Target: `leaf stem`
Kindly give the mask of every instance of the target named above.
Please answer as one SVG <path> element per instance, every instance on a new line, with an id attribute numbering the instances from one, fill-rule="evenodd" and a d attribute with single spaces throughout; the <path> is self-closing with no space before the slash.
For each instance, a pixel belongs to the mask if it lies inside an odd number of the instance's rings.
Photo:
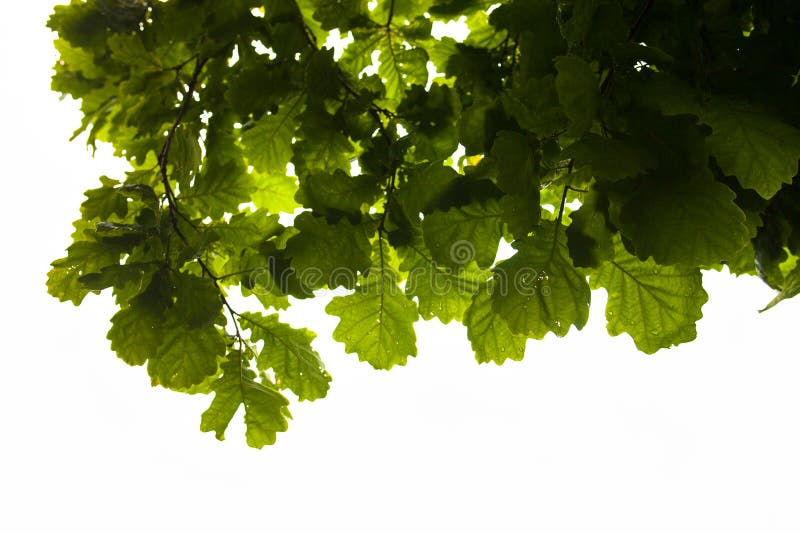
<path id="1" fill-rule="evenodd" d="M 566 185 L 563 190 L 561 201 L 558 214 L 556 221 L 556 234 L 558 229 L 561 224 L 563 216 L 565 209 L 567 194 L 570 189 L 570 186 Z"/>
<path id="2" fill-rule="evenodd" d="M 390 208 L 389 205 L 392 199 L 393 193 L 396 187 L 395 181 L 397 170 L 396 168 L 391 171 L 391 176 L 387 185 L 386 196 L 384 205 L 384 209 L 378 226 L 379 235 L 382 239 L 382 235 L 385 230 L 385 222 L 389 213 Z"/>

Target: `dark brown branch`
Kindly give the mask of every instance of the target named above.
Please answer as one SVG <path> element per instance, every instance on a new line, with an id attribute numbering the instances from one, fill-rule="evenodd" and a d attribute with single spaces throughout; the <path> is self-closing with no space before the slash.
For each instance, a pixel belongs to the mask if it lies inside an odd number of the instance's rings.
<path id="1" fill-rule="evenodd" d="M 168 165 L 169 155 L 173 141 L 179 127 L 184 119 L 192 100 L 202 70 L 208 59 L 198 58 L 191 78 L 183 95 L 183 99 L 176 118 L 169 130 L 168 130 L 165 142 L 158 156 L 158 164 L 162 183 L 165 189 L 170 215 L 174 229 L 182 240 L 187 241 L 179 227 L 177 221 L 178 216 L 191 224 L 188 218 L 183 215 L 178 208 L 174 192 L 168 178 Z"/>
<path id="2" fill-rule="evenodd" d="M 184 243 L 188 245 L 189 241 L 180 228 L 178 222 L 178 216 L 191 224 L 188 218 L 179 211 L 176 197 L 169 181 L 168 172 L 169 155 L 174 138 L 187 113 L 204 66 L 209 58 L 198 58 L 191 78 L 183 95 L 182 102 L 175 120 L 167 133 L 166 139 L 158 157 L 158 162 L 162 183 L 164 187 L 173 230 Z M 217 290 L 222 304 L 227 310 L 231 317 L 239 344 L 241 349 L 243 338 L 236 318 L 237 314 L 227 300 L 219 283 L 220 278 L 215 275 L 204 261 L 199 256 L 196 260 L 204 273 L 212 280 Z"/>
<path id="3" fill-rule="evenodd" d="M 388 18 L 386 23 L 385 26 L 387 29 L 390 27 L 394 14 L 395 4 L 395 0 L 391 0 L 390 3 Z"/>

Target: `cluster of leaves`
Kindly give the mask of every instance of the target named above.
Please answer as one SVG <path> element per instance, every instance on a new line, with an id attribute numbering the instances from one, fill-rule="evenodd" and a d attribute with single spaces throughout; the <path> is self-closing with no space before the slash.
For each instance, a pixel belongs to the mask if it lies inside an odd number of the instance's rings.
<path id="1" fill-rule="evenodd" d="M 800 177 L 800 106 L 799 67 L 800 4 L 792 0 L 278 0 L 77 0 L 56 9 L 48 25 L 59 34 L 53 89 L 80 99 L 89 143 L 108 142 L 135 169 L 119 180 L 103 177 L 99 188 L 88 191 L 66 257 L 55 261 L 47 284 L 52 295 L 78 305 L 88 293 L 111 288 L 119 306 L 108 335 L 113 350 L 129 365 L 146 365 L 152 382 L 174 390 L 215 394 L 200 426 L 221 438 L 234 413 L 243 405 L 249 445 L 261 448 L 287 427 L 287 389 L 303 401 L 325 396 L 331 379 L 311 344 L 314 333 L 282 323 L 277 312 L 321 289 L 343 287 L 353 292 L 332 299 L 325 310 L 340 319 L 333 337 L 379 370 L 402 364 L 416 354 L 415 320 L 462 321 L 479 363 L 522 359 L 527 341 L 585 326 L 592 289 L 606 289 L 608 332 L 628 335 L 646 353 L 694 339 L 705 300 L 700 270 L 726 267 L 735 274 L 757 274 L 780 293 L 772 304 L 800 292 Z M 267 315 L 233 310 L 226 295 L 235 288 L 258 302 Z M 432 36 L 435 23 L 454 22 L 467 29 L 464 39 Z M 511 242 L 516 252 L 508 260 L 496 261 L 500 240 Z"/>

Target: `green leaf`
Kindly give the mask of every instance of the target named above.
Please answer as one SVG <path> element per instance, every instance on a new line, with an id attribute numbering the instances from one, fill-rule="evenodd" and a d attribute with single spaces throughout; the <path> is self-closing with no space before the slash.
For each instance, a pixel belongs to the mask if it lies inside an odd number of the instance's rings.
<path id="1" fill-rule="evenodd" d="M 445 325 L 453 320 L 461 321 L 465 311 L 471 304 L 473 295 L 478 291 L 480 284 L 490 278 L 490 272 L 481 269 L 473 262 L 454 268 L 438 265 L 426 252 L 422 243 L 414 243 L 404 250 L 404 260 L 401 268 L 408 273 L 405 285 L 405 292 L 407 296 L 418 300 L 420 314 L 426 321 L 436 317 Z"/>
<path id="2" fill-rule="evenodd" d="M 557 21 L 564 15 L 559 11 L 568 6 L 558 6 L 549 0 L 516 0 L 508 3 L 494 10 L 489 17 L 493 26 L 509 30 L 515 37 L 520 53 L 518 69 L 518 76 L 523 82 L 531 77 L 538 77 L 552 72 L 553 68 L 552 59 L 564 52 L 566 47 Z"/>
<path id="3" fill-rule="evenodd" d="M 213 218 L 221 217 L 224 213 L 237 212 L 240 204 L 249 202 L 251 194 L 255 188 L 252 176 L 236 165 L 228 165 L 208 170 L 196 178 L 192 188 L 185 194 L 179 195 L 179 200 L 189 205 L 198 212 Z"/>
<path id="4" fill-rule="evenodd" d="M 493 310 L 491 292 L 492 294 L 491 284 L 484 286 L 476 292 L 464 316 L 464 324 L 467 329 L 467 336 L 475 353 L 476 358 L 479 363 L 487 363 L 493 361 L 499 365 L 508 360 L 519 361 L 523 359 L 526 345 L 526 336 L 513 333 L 506 322 L 498 313 Z"/>
<path id="5" fill-rule="evenodd" d="M 540 221 L 540 194 L 539 169 L 536 151 L 525 135 L 510 131 L 500 131 L 494 141 L 491 153 L 497 164 L 497 183 L 500 189 L 508 193 L 500 199 L 502 219 L 511 234 L 519 238 L 526 236 Z"/>
<path id="6" fill-rule="evenodd" d="M 300 75 L 301 71 L 298 64 L 287 62 L 264 62 L 260 56 L 252 57 L 248 55 L 240 59 L 236 67 L 240 69 L 232 77 L 226 89 L 226 98 L 236 113 L 243 117 L 252 116 L 256 118 L 262 117 L 267 111 L 279 106 L 287 100 L 294 89 L 293 85 L 294 79 Z"/>
<path id="7" fill-rule="evenodd" d="M 696 339 L 696 321 L 702 317 L 702 307 L 709 298 L 702 286 L 702 276 L 699 269 L 659 265 L 651 259 L 642 261 L 627 252 L 619 239 L 615 239 L 615 258 L 604 263 L 591 277 L 591 289 L 605 288 L 609 294 L 606 309 L 607 328 L 610 335 L 629 334 L 640 351 L 650 354 L 664 348 Z"/>
<path id="8" fill-rule="evenodd" d="M 84 78 L 89 79 L 103 78 L 103 69 L 99 68 L 95 65 L 95 59 L 93 53 L 83 48 L 75 47 L 71 45 L 66 41 L 62 39 L 58 39 L 53 43 L 60 56 L 60 62 L 69 72 L 78 73 Z"/>
<path id="9" fill-rule="evenodd" d="M 533 236 L 516 241 L 512 244 L 517 251 L 513 257 L 498 264 L 495 270 L 495 283 L 492 289 L 492 307 L 507 323 L 512 332 L 541 340 L 549 331 L 560 337 L 566 335 L 572 325 L 582 330 L 588 318 L 590 291 L 585 278 L 573 266 L 569 257 L 563 225 L 559 227 L 550 222 L 544 222 Z"/>
<path id="10" fill-rule="evenodd" d="M 571 223 L 566 230 L 568 241 L 569 254 L 575 267 L 598 267 L 601 262 L 612 259 L 614 249 L 612 239 L 613 235 L 607 220 L 607 214 L 609 206 L 608 198 L 594 189 L 584 196 L 581 208 L 575 212 L 570 213 Z"/>
<path id="11" fill-rule="evenodd" d="M 426 216 L 421 225 L 425 242 L 434 260 L 443 265 L 453 267 L 467 264 L 471 261 L 476 261 L 479 267 L 486 268 L 494 263 L 499 241 L 502 235 L 500 206 L 496 201 L 490 200 L 484 203 L 476 202 L 457 208 L 452 208 L 447 211 L 435 211 Z"/>
<path id="12" fill-rule="evenodd" d="M 428 78 L 427 64 L 428 58 L 427 52 L 421 48 L 405 48 L 398 38 L 392 38 L 390 33 L 386 33 L 386 38 L 379 41 L 378 50 L 380 51 L 378 73 L 381 77 L 386 89 L 386 98 L 390 100 L 399 100 L 407 87 L 415 84 L 425 86 Z"/>
<path id="13" fill-rule="evenodd" d="M 121 195 L 116 186 L 120 183 L 103 175 L 100 179 L 103 185 L 101 188 L 86 191 L 84 195 L 88 198 L 81 204 L 81 212 L 84 219 L 89 220 L 97 219 L 108 220 L 111 216 L 115 214 L 123 219 L 128 213 L 128 203 L 125 196 Z"/>
<path id="14" fill-rule="evenodd" d="M 328 30 L 338 28 L 340 32 L 346 32 L 352 28 L 361 26 L 369 21 L 369 10 L 367 6 L 367 0 L 312 0 L 315 7 L 313 17 L 320 22 L 323 29 Z"/>
<path id="15" fill-rule="evenodd" d="M 322 48 L 310 58 L 306 67 L 305 80 L 310 94 L 317 98 L 327 99 L 336 99 L 342 89 L 342 85 L 337 65 L 333 58 L 334 54 L 334 50 L 327 48 Z"/>
<path id="16" fill-rule="evenodd" d="M 315 217 L 307 212 L 299 215 L 295 220 L 295 226 L 300 232 L 288 241 L 286 247 L 287 254 L 292 257 L 292 265 L 299 280 L 305 285 L 311 288 L 319 288 L 326 285 L 332 288 L 340 286 L 351 288 L 355 286 L 358 272 L 365 272 L 371 263 L 370 256 L 371 250 L 366 229 L 363 225 L 353 225 L 345 218 L 334 224 L 327 223 L 324 218 Z"/>
<path id="17" fill-rule="evenodd" d="M 524 135 L 509 131 L 503 131 L 498 133 L 492 146 L 491 155 L 496 159 L 498 172 L 497 181 L 498 185 L 504 192 L 524 195 L 539 191 L 538 166 L 533 148 Z"/>
<path id="18" fill-rule="evenodd" d="M 686 178 L 653 175 L 641 181 L 634 193 L 622 207 L 620 221 L 622 233 L 631 240 L 640 259 L 646 259 L 651 256 L 658 263 L 664 265 L 707 266 L 735 257 L 749 240 L 749 233 L 745 224 L 745 214 L 734 203 L 735 194 L 727 186 L 713 180 L 704 169 Z"/>
<path id="19" fill-rule="evenodd" d="M 444 165 L 440 162 L 432 162 L 426 164 L 418 165 L 408 170 L 406 182 L 399 187 L 395 196 L 409 216 L 415 216 L 432 208 L 454 187 L 460 175 L 450 167 Z"/>
<path id="20" fill-rule="evenodd" d="M 594 121 L 598 111 L 600 100 L 598 81 L 590 65 L 581 58 L 573 55 L 560 56 L 555 59 L 555 65 L 558 72 L 555 83 L 559 101 L 571 123 L 570 132 L 571 136 L 577 136 L 588 130 Z"/>
<path id="21" fill-rule="evenodd" d="M 147 284 L 157 268 L 156 264 L 152 263 L 130 262 L 123 265 L 111 265 L 101 268 L 100 273 L 90 273 L 82 276 L 77 280 L 88 289 L 95 291 L 113 287 L 120 289 L 130 284 L 134 285 L 138 288 Z"/>
<path id="22" fill-rule="evenodd" d="M 383 31 L 374 28 L 362 29 L 352 29 L 353 41 L 345 49 L 339 61 L 341 68 L 355 78 L 359 77 L 363 70 L 372 64 L 372 52 L 378 48 L 381 41 L 387 36 Z"/>
<path id="23" fill-rule="evenodd" d="M 625 41 L 629 30 L 623 17 L 621 5 L 617 1 L 600 0 L 574 1 L 572 15 L 562 26 L 562 31 L 566 39 L 573 45 L 582 45 L 591 50 L 606 50 L 613 49 Z"/>
<path id="24" fill-rule="evenodd" d="M 783 286 L 779 293 L 760 311 L 762 312 L 770 309 L 784 300 L 797 296 L 800 292 L 800 266 L 798 266 L 788 274 L 785 276 Z"/>
<path id="25" fill-rule="evenodd" d="M 459 118 L 458 129 L 458 141 L 464 146 L 466 155 L 482 154 L 491 140 L 494 124 L 494 120 L 499 114 L 499 107 L 495 101 L 486 99 L 475 102 L 471 105 L 463 108 Z"/>
<path id="26" fill-rule="evenodd" d="M 513 194 L 507 194 L 502 197 L 499 202 L 501 210 L 501 219 L 506 226 L 509 232 L 516 238 L 520 238 L 524 237 L 534 230 L 539 223 L 541 214 L 539 189 L 535 189 L 530 193 L 525 195 Z"/>
<path id="27" fill-rule="evenodd" d="M 413 324 L 418 316 L 417 306 L 403 292 L 397 284 L 397 274 L 387 263 L 379 262 L 379 266 L 370 270 L 369 275 L 362 279 L 352 295 L 334 297 L 325 309 L 328 314 L 338 316 L 340 320 L 333 334 L 334 339 L 345 344 L 345 352 L 356 353 L 360 361 L 365 361 L 377 369 L 389 369 L 395 365 L 405 365 L 408 356 L 417 356 L 416 339 Z M 380 244 L 381 258 L 389 254 L 388 245 Z"/>
<path id="28" fill-rule="evenodd" d="M 225 284 L 239 284 L 244 297 L 254 295 L 266 309 L 273 308 L 277 310 L 289 308 L 288 296 L 283 293 L 281 285 L 275 280 L 271 271 L 272 259 L 263 254 L 252 249 L 244 249 L 240 254 L 232 256 L 225 265 L 220 283 Z"/>
<path id="29" fill-rule="evenodd" d="M 720 167 L 727 175 L 735 175 L 742 186 L 754 190 L 764 198 L 771 198 L 785 184 L 791 183 L 793 178 L 798 172 L 798 160 L 800 156 L 800 130 L 767 114 L 752 111 L 752 106 L 742 103 L 723 101 L 715 104 L 712 100 L 711 108 L 702 119 L 713 127 L 713 132 L 707 142 Z"/>
<path id="30" fill-rule="evenodd" d="M 265 209 L 271 213 L 277 213 L 281 212 L 292 213 L 299 205 L 295 199 L 295 196 L 298 190 L 297 178 L 282 172 L 278 174 L 265 175 L 254 173 L 255 186 L 255 190 L 251 195 L 252 202 L 259 208 Z"/>
<path id="31" fill-rule="evenodd" d="M 470 32 L 464 43 L 470 46 L 479 47 L 488 49 L 492 49 L 503 43 L 508 34 L 506 31 L 500 31 L 495 25 L 493 18 L 490 21 L 490 14 L 486 13 L 485 9 L 472 14 L 467 18 L 466 22 Z"/>
<path id="32" fill-rule="evenodd" d="M 198 137 L 198 133 L 183 125 L 176 130 L 169 154 L 173 169 L 172 179 L 176 180 L 182 187 L 188 188 L 191 181 L 198 173 L 202 160 L 202 150 L 199 143 Z"/>
<path id="33" fill-rule="evenodd" d="M 378 50 L 378 74 L 383 82 L 386 92 L 385 96 L 389 100 L 399 103 L 407 87 L 415 84 L 424 86 L 428 80 L 428 55 L 424 48 L 407 48 L 402 37 L 395 34 L 393 28 L 382 26 L 374 26 L 366 29 L 352 31 L 354 40 L 345 50 L 340 61 L 341 66 L 353 76 L 359 76 L 364 69 L 372 65 L 372 52 Z"/>
<path id="34" fill-rule="evenodd" d="M 319 355 L 311 346 L 311 342 L 317 335 L 305 328 L 295 329 L 281 322 L 277 314 L 266 316 L 255 313 L 243 313 L 241 317 L 241 327 L 251 329 L 251 340 L 256 341 L 260 340 L 264 343 L 257 360 L 258 368 L 262 370 L 272 369 L 275 375 L 275 384 L 281 388 L 289 387 L 301 400 L 314 400 L 326 396 L 331 378 L 327 372 Z"/>
<path id="35" fill-rule="evenodd" d="M 118 188 L 117 192 L 124 197 L 140 202 L 154 212 L 159 210 L 159 201 L 155 192 L 152 187 L 146 184 L 132 181 L 140 178 L 144 178 L 143 173 L 144 175 L 153 174 L 147 172 L 141 173 L 134 172 L 129 173 L 125 184 Z"/>
<path id="36" fill-rule="evenodd" d="M 102 268 L 112 265 L 118 265 L 122 251 L 119 247 L 108 243 L 97 241 L 77 241 L 69 247 L 67 256 L 52 263 L 53 268 L 48 274 L 47 288 L 50 294 L 62 301 L 71 301 L 77 306 L 90 291 L 80 282 L 80 278 L 88 274 L 101 272 Z"/>
<path id="37" fill-rule="evenodd" d="M 514 117 L 521 127 L 533 133 L 544 137 L 552 135 L 556 132 L 565 128 L 567 124 L 567 117 L 559 102 L 556 82 L 554 76 L 546 75 L 540 78 L 533 78 L 518 86 L 502 94 L 502 103 L 506 113 Z"/>
<path id="38" fill-rule="evenodd" d="M 448 78 L 451 78 L 456 89 L 463 93 L 472 94 L 477 98 L 482 97 L 494 97 L 503 85 L 502 74 L 497 68 L 496 59 L 489 50 L 456 42 L 446 37 L 444 40 L 428 48 L 433 54 L 432 58 L 440 71 L 444 70 Z M 470 38 L 476 34 L 472 33 Z M 498 34 L 494 33 L 494 38 Z M 470 100 L 466 100 L 467 105 Z"/>
<path id="39" fill-rule="evenodd" d="M 649 169 L 654 168 L 655 162 L 652 157 L 641 149 L 626 143 L 622 140 L 599 136 L 595 134 L 587 133 L 580 139 L 565 149 L 561 154 L 562 159 L 575 159 L 574 165 L 577 170 L 585 166 L 591 167 L 592 174 L 598 181 L 615 182 L 623 179 L 636 177 Z"/>
<path id="40" fill-rule="evenodd" d="M 307 45 L 307 39 L 305 27 L 293 20 L 283 21 L 277 6 L 274 4 L 268 8 L 272 19 L 270 26 L 270 39 L 273 51 L 277 56 L 278 61 L 286 60 L 292 58 L 296 58 L 296 55 L 302 53 Z M 292 17 L 292 4 L 288 4 L 283 1 L 281 9 L 287 12 L 285 16 Z"/>
<path id="41" fill-rule="evenodd" d="M 381 183 L 373 176 L 367 175 L 352 177 L 338 168 L 333 174 L 317 172 L 300 178 L 300 187 L 297 193 L 296 198 L 301 204 L 317 213 L 326 215 L 337 212 L 360 214 L 363 206 L 370 206 L 376 202 L 380 192 Z"/>
<path id="42" fill-rule="evenodd" d="M 163 319 L 159 314 L 153 313 L 145 307 L 137 305 L 132 305 L 117 312 L 111 319 L 112 326 L 108 333 L 107 337 L 111 342 L 111 349 L 116 352 L 118 357 L 128 364 L 134 366 L 142 365 L 150 358 L 155 356 L 162 342 L 164 335 Z"/>
<path id="43" fill-rule="evenodd" d="M 458 148 L 458 131 L 456 127 L 460 110 L 459 100 L 455 91 L 445 85 L 434 83 L 426 90 L 422 85 L 413 85 L 408 91 L 397 109 L 397 115 L 403 119 L 410 133 L 410 138 L 413 148 L 413 153 L 415 161 L 441 161 L 447 158 Z"/>
<path id="44" fill-rule="evenodd" d="M 215 396 L 209 408 L 203 413 L 200 427 L 203 432 L 214 431 L 218 440 L 223 440 L 225 430 L 240 406 L 244 405 L 244 416 L 247 444 L 252 447 L 258 448 L 275 443 L 277 432 L 287 431 L 289 414 L 287 409 L 288 401 L 269 382 L 255 382 L 255 373 L 247 367 L 238 353 L 232 353 L 233 359 L 222 364 L 223 374 L 212 386 Z"/>
<path id="45" fill-rule="evenodd" d="M 177 273 L 172 278 L 175 290 L 175 303 L 172 311 L 176 318 L 191 329 L 210 326 L 220 314 L 222 309 L 222 303 L 219 290 L 214 281 L 209 278 L 202 278 L 185 273 Z"/>
<path id="46" fill-rule="evenodd" d="M 264 210 L 258 210 L 254 212 L 243 212 L 233 215 L 228 222 L 213 225 L 213 230 L 218 237 L 219 241 L 225 245 L 233 252 L 239 251 L 243 247 L 257 247 L 268 239 L 280 234 L 284 228 L 279 222 L 278 215 L 270 215 Z"/>
<path id="47" fill-rule="evenodd" d="M 646 101 L 666 114 L 691 114 L 700 117 L 702 122 L 711 125 L 713 131 L 706 141 L 707 146 L 719 165 L 726 174 L 735 176 L 743 187 L 754 190 L 764 198 L 770 198 L 785 184 L 790 183 L 798 171 L 798 160 L 800 153 L 800 131 L 772 114 L 764 111 L 765 107 L 744 101 L 723 97 L 706 98 L 702 106 L 693 90 L 682 81 L 667 75 L 660 75 L 647 83 L 636 87 Z"/>
<path id="48" fill-rule="evenodd" d="M 299 126 L 298 119 L 304 107 L 305 99 L 303 95 L 298 93 L 291 96 L 284 101 L 276 112 L 265 115 L 257 120 L 254 126 L 243 133 L 242 138 L 245 156 L 248 162 L 259 172 L 275 175 L 281 175 L 285 173 L 287 165 L 292 157 L 292 141 Z"/>
<path id="49" fill-rule="evenodd" d="M 464 13 L 469 13 L 481 9 L 485 9 L 494 3 L 489 0 L 435 0 L 433 5 L 428 11 L 433 15 L 447 17 Z"/>
<path id="50" fill-rule="evenodd" d="M 145 48 L 143 41 L 139 34 L 135 33 L 128 34 L 116 34 L 111 36 L 107 42 L 109 48 L 112 56 L 115 60 L 133 67 L 141 67 L 148 68 L 157 67 L 158 65 L 154 58 Z"/>
<path id="51" fill-rule="evenodd" d="M 154 383 L 172 389 L 189 387 L 200 383 L 217 371 L 217 358 L 225 354 L 226 341 L 214 325 L 191 328 L 180 322 L 173 321 L 165 326 L 164 336 L 156 354 L 150 357 L 148 364 L 148 371 Z"/>
<path id="52" fill-rule="evenodd" d="M 302 118 L 302 126 L 297 135 L 302 139 L 296 142 L 293 147 L 294 157 L 293 161 L 299 175 L 303 175 L 318 172 L 334 173 L 337 169 L 350 170 L 350 162 L 354 155 L 354 147 L 343 130 L 341 122 L 338 118 L 324 110 L 315 107 L 307 109 Z"/>
<path id="53" fill-rule="evenodd" d="M 393 22 L 406 18 L 411 19 L 423 15 L 432 4 L 432 0 L 394 0 L 394 2 L 377 2 L 374 11 L 376 17 L 382 22 L 387 22 L 391 13 Z"/>

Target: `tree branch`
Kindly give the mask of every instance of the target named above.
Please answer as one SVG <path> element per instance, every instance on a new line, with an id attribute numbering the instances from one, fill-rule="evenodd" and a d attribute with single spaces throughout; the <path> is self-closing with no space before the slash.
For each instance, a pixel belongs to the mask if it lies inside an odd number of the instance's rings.
<path id="1" fill-rule="evenodd" d="M 158 162 L 162 183 L 164 187 L 173 230 L 184 243 L 188 245 L 189 241 L 180 228 L 178 222 L 179 217 L 192 224 L 186 216 L 182 214 L 178 207 L 176 197 L 169 181 L 168 172 L 169 155 L 174 138 L 187 113 L 204 66 L 209 59 L 198 57 L 195 66 L 192 76 L 183 95 L 182 102 L 175 120 L 167 133 L 166 139 L 158 157 Z M 220 278 L 216 276 L 199 256 L 196 260 L 202 270 L 213 282 L 216 288 L 222 304 L 227 310 L 231 317 L 240 347 L 240 351 L 244 341 L 236 318 L 238 314 L 233 309 L 226 298 L 219 283 Z"/>
<path id="2" fill-rule="evenodd" d="M 395 6 L 395 0 L 391 0 L 390 3 L 388 18 L 385 27 L 388 29 L 390 26 L 393 18 Z"/>

